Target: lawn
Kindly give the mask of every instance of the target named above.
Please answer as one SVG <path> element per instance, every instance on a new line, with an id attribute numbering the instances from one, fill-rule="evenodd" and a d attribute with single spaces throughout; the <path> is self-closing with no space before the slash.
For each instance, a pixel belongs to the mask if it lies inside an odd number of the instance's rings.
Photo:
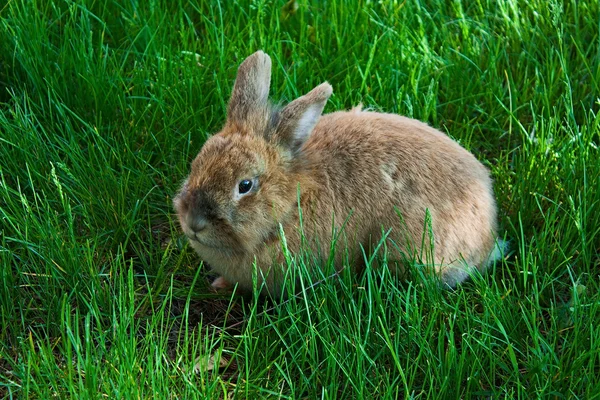
<path id="1" fill-rule="evenodd" d="M 442 398 L 600 398 L 600 8 L 597 1 L 438 0 L 242 1 L 131 1 L 10 0 L 0 5 L 0 397 L 13 398 Z M 325 113 L 357 105 L 418 118 L 445 132 L 475 154 L 492 172 L 500 213 L 500 234 L 510 242 L 510 252 L 486 274 L 451 290 L 439 290 L 437 282 L 414 267 L 409 281 L 397 279 L 384 268 L 369 269 L 362 275 L 330 277 L 331 266 L 321 266 L 323 280 L 312 286 L 305 271 L 313 259 L 307 254 L 290 255 L 289 261 L 302 279 L 303 295 L 283 303 L 211 293 L 207 272 L 181 233 L 171 202 L 204 140 L 224 123 L 227 102 L 239 62 L 260 48 L 274 60 L 271 95 L 276 102 L 289 101 L 327 80 L 335 88 Z"/>

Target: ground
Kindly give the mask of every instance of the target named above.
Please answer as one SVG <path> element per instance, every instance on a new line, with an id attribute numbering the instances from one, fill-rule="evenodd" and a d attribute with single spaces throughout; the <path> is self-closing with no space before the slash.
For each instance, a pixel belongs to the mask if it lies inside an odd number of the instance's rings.
<path id="1" fill-rule="evenodd" d="M 592 398 L 600 393 L 600 132 L 600 39 L 598 2 L 592 1 L 338 1 L 47 1 L 11 0 L 0 8 L 0 396 L 10 398 L 256 398 L 398 398 L 545 397 Z M 360 103 L 366 108 L 405 115 L 425 121 L 460 142 L 491 170 L 500 212 L 500 232 L 510 243 L 510 252 L 485 275 L 451 290 L 443 290 L 415 264 L 408 280 L 396 279 L 383 267 L 356 277 L 346 273 L 331 278 L 328 266 L 320 266 L 323 281 L 311 287 L 304 268 L 314 261 L 306 253 L 290 260 L 305 286 L 303 296 L 282 303 L 211 293 L 207 270 L 179 232 L 171 201 L 205 139 L 221 127 L 237 66 L 245 57 L 260 48 L 273 58 L 272 98 L 287 102 L 327 80 L 335 90 L 324 112 L 350 108 Z"/>

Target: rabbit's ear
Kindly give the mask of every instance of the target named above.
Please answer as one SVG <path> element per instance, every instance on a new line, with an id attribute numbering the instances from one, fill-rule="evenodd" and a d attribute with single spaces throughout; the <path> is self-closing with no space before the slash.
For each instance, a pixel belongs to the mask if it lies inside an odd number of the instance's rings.
<path id="1" fill-rule="evenodd" d="M 330 84 L 326 82 L 316 87 L 305 95 L 289 103 L 280 113 L 276 133 L 277 139 L 279 143 L 289 148 L 293 153 L 297 153 L 308 138 L 319 119 L 326 103 L 332 93 L 332 88 Z"/>
<path id="2" fill-rule="evenodd" d="M 236 79 L 228 106 L 228 119 L 232 120 L 239 123 L 244 123 L 258 115 L 263 115 L 268 108 L 268 100 L 271 72 L 271 60 L 269 56 L 262 51 L 257 51 L 244 60 L 240 66 L 239 66 Z"/>

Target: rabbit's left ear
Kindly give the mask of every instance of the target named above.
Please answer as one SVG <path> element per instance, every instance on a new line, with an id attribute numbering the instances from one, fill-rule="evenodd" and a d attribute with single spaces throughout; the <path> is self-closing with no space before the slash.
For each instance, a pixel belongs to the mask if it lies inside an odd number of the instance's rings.
<path id="1" fill-rule="evenodd" d="M 291 102 L 281 111 L 275 135 L 278 143 L 288 148 L 293 154 L 297 153 L 309 137 L 320 117 L 327 101 L 332 93 L 332 88 L 330 84 L 326 82 L 316 87 L 305 95 Z"/>
<path id="2" fill-rule="evenodd" d="M 239 67 L 236 79 L 230 100 L 228 106 L 228 119 L 243 124 L 248 122 L 257 116 L 262 116 L 268 111 L 268 97 L 270 85 L 271 71 L 271 60 L 269 56 L 262 51 L 257 51 L 245 59 Z"/>

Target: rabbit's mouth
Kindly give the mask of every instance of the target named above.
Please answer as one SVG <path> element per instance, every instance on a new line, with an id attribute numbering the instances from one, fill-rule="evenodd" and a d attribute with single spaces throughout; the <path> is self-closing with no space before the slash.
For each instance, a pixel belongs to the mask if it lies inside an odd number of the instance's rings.
<path id="1" fill-rule="evenodd" d="M 221 244 L 212 243 L 208 243 L 195 239 L 190 239 L 190 243 L 199 255 L 206 261 L 215 265 L 218 265 L 220 260 L 224 257 L 239 257 L 245 255 L 244 251 L 238 248 Z"/>
<path id="2" fill-rule="evenodd" d="M 188 235 L 187 236 L 190 241 L 191 241 L 204 247 L 214 248 L 218 248 L 222 246 L 218 246 L 212 243 L 208 243 L 199 239 L 197 235 L 198 234 L 192 233 Z"/>
<path id="3" fill-rule="evenodd" d="M 202 240 L 198 238 L 197 234 L 191 234 L 193 235 L 188 235 L 188 239 L 194 244 L 214 251 L 215 250 L 225 251 L 229 249 L 227 246 L 222 243 L 218 242 Z"/>

